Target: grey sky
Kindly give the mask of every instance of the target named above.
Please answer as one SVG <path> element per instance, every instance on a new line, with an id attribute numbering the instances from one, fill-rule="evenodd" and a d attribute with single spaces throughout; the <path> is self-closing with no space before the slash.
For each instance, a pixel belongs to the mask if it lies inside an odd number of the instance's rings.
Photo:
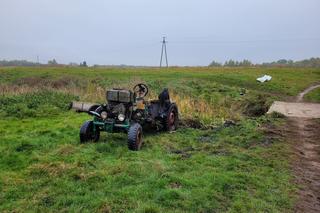
<path id="1" fill-rule="evenodd" d="M 40 61 L 44 63 L 53 58 L 63 63 L 87 61 L 89 65 L 96 64 L 110 64 L 159 65 L 162 35 L 167 36 L 169 65 L 207 65 L 214 59 L 221 62 L 231 58 L 237 60 L 248 59 L 254 62 L 268 61 L 285 58 L 294 60 L 320 56 L 320 0 L 226 0 L 222 1 L 210 0 L 164 0 L 160 1 L 142 0 L 118 0 L 112 1 L 92 0 L 0 0 L 0 59 L 24 59 L 36 61 L 36 56 L 40 55 Z"/>

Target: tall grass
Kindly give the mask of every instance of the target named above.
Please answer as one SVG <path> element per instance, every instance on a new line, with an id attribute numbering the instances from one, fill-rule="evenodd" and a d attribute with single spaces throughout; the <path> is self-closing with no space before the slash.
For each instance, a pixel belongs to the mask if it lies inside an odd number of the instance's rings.
<path id="1" fill-rule="evenodd" d="M 57 92 L 63 94 L 70 95 L 81 101 L 101 103 L 106 102 L 106 90 L 112 88 L 133 88 L 138 83 L 144 82 L 141 79 L 137 78 L 130 79 L 130 81 L 112 83 L 103 87 L 98 82 L 90 81 L 82 81 L 83 85 L 79 86 L 76 80 L 74 83 L 73 80 L 65 81 L 65 79 L 51 80 L 41 80 L 41 78 L 37 81 L 35 77 L 17 81 L 20 83 L 8 84 L 4 84 L 0 85 L 0 94 L 3 96 L 19 96 L 29 94 L 39 94 L 43 91 L 52 92 Z M 178 106 L 181 119 L 188 119 L 197 120 L 206 126 L 215 125 L 220 123 L 227 119 L 234 119 L 238 120 L 240 117 L 240 113 L 232 107 L 233 102 L 229 97 L 224 97 L 219 100 L 211 101 L 203 97 L 198 97 L 194 94 L 187 95 L 185 91 L 180 92 L 174 88 L 169 88 L 170 92 L 170 97 Z M 146 98 L 147 101 L 157 99 L 159 94 L 155 93 L 161 90 L 152 91 L 150 88 L 149 94 Z M 154 87 L 151 83 L 151 88 Z"/>

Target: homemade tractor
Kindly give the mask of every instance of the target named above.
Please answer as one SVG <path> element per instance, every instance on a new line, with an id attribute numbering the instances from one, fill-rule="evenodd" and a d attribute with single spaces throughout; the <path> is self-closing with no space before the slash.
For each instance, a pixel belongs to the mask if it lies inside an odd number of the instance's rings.
<path id="1" fill-rule="evenodd" d="M 131 90 L 117 89 L 107 90 L 106 95 L 107 103 L 105 104 L 92 106 L 88 111 L 89 114 L 93 116 L 93 120 L 84 122 L 80 130 L 80 140 L 82 144 L 89 141 L 98 141 L 100 136 L 100 132 L 103 131 L 110 133 L 115 132 L 126 132 L 128 135 L 128 148 L 131 150 L 139 150 L 143 142 L 143 129 L 151 128 L 157 130 L 173 131 L 177 129 L 179 118 L 177 105 L 170 101 L 168 89 L 164 89 L 160 94 L 157 100 L 153 100 L 149 102 L 144 100 L 144 98 L 149 92 L 147 85 L 140 83 L 135 86 L 131 92 Z"/>

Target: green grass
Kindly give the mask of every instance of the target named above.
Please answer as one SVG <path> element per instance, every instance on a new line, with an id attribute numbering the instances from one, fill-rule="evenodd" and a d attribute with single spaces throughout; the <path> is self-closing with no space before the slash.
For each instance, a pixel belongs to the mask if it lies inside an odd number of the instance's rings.
<path id="1" fill-rule="evenodd" d="M 144 148 L 138 152 L 131 152 L 127 150 L 125 134 L 103 134 L 101 142 L 79 145 L 79 127 L 83 121 L 90 118 L 86 115 L 80 115 L 70 112 L 49 118 L 45 117 L 34 119 L 2 119 L 0 123 L 1 134 L 0 155 L 1 172 L 0 176 L 1 200 L 0 211 L 38 211 L 42 212 L 53 211 L 97 211 L 108 208 L 115 212 L 125 211 L 178 212 L 193 212 L 228 211 L 232 212 L 263 211 L 281 211 L 289 209 L 292 201 L 289 197 L 291 187 L 289 183 L 290 176 L 286 159 L 287 153 L 287 145 L 279 141 L 269 146 L 264 145 L 265 138 L 262 133 L 256 130 L 258 125 L 269 121 L 265 118 L 243 121 L 238 126 L 204 131 L 192 129 L 181 129 L 174 134 L 162 133 L 146 135 Z"/>
<path id="2" fill-rule="evenodd" d="M 141 69 L 135 68 L 111 68 L 107 69 L 81 68 L 47 68 L 27 67 L 25 68 L 0 68 L 0 73 L 1 77 L 0 82 L 5 83 L 11 82 L 18 83 L 21 78 L 39 77 L 43 80 L 56 80 L 66 78 L 76 84 L 84 86 L 89 82 L 93 82 L 103 87 L 115 84 L 127 85 L 125 83 L 135 80 L 142 80 L 148 82 L 152 89 L 158 90 L 164 86 L 175 87 L 176 84 L 183 85 L 186 81 L 189 82 L 193 80 L 197 81 L 202 80 L 208 82 L 213 82 L 229 86 L 268 92 L 275 94 L 286 95 L 296 95 L 311 84 L 320 80 L 320 68 L 206 68 L 202 67 L 192 68 L 170 68 L 166 69 L 150 68 L 145 68 Z M 256 78 L 264 74 L 270 74 L 273 78 L 270 82 L 262 84 L 256 82 Z"/>
<path id="3" fill-rule="evenodd" d="M 159 69 L 155 68 L 131 69 L 55 68 L 0 68 L 0 211 L 31 212 L 153 212 L 285 212 L 292 211 L 294 200 L 293 193 L 295 189 L 289 167 L 289 147 L 282 139 L 270 137 L 263 129 L 264 126 L 280 125 L 281 118 L 243 116 L 241 112 L 258 112 L 273 100 L 295 95 L 309 85 L 319 80 L 320 69 L 274 68 L 270 69 L 254 68 L 179 68 Z M 183 128 L 174 133 L 145 133 L 143 150 L 136 152 L 127 151 L 126 134 L 103 134 L 99 143 L 79 144 L 79 128 L 84 121 L 90 119 L 89 115 L 67 111 L 69 101 L 78 100 L 104 102 L 104 89 L 116 86 L 130 88 L 135 82 L 146 82 L 150 87 L 154 98 L 163 87 L 168 87 L 185 113 L 182 117 L 192 116 L 196 120 L 215 128 L 206 130 Z M 257 83 L 255 79 L 263 74 L 269 74 L 274 78 L 270 82 L 263 84 Z M 224 119 L 237 119 L 237 126 L 223 127 Z"/>
<path id="4" fill-rule="evenodd" d="M 51 91 L 39 91 L 41 92 L 28 93 L 19 95 L 11 96 L 0 96 L 0 113 L 2 113 L 2 116 L 18 117 L 19 118 L 30 117 L 45 116 L 49 114 L 52 115 L 58 115 L 62 111 L 68 110 L 69 105 L 71 101 L 74 101 L 78 99 L 78 97 L 62 93 Z"/>
<path id="5" fill-rule="evenodd" d="M 312 90 L 312 91 L 304 96 L 304 99 L 308 101 L 315 102 L 320 102 L 320 88 L 319 88 Z"/>

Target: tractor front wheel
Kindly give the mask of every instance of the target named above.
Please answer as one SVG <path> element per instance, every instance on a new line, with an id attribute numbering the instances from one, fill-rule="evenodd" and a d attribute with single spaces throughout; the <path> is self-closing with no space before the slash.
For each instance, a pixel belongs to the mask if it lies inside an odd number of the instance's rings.
<path id="1" fill-rule="evenodd" d="M 129 150 L 137 151 L 140 150 L 141 146 L 143 142 L 142 137 L 142 128 L 140 124 L 139 123 L 135 123 L 131 125 L 128 132 L 128 146 Z"/>
<path id="2" fill-rule="evenodd" d="M 94 126 L 93 121 L 86 121 L 82 126 L 80 129 L 80 141 L 81 143 L 85 143 L 89 141 L 92 141 L 97 142 L 99 140 L 100 136 L 100 132 L 99 128 L 94 129 Z"/>

